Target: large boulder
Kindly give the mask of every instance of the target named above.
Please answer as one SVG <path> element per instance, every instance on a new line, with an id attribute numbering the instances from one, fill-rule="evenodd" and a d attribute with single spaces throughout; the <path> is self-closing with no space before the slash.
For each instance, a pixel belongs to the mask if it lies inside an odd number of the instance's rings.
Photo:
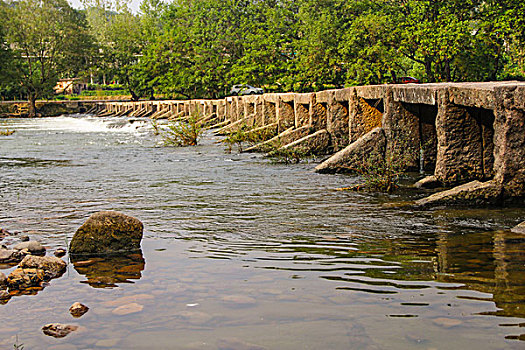
<path id="1" fill-rule="evenodd" d="M 19 265 L 20 268 L 30 268 L 39 269 L 44 271 L 44 278 L 47 280 L 54 278 L 59 277 L 65 272 L 67 264 L 63 260 L 56 257 L 46 256 L 42 257 L 38 256 L 28 255 L 23 259 Z"/>
<path id="2" fill-rule="evenodd" d="M 140 246 L 143 233 L 143 224 L 136 218 L 113 211 L 103 211 L 94 214 L 77 230 L 71 242 L 69 251 L 71 255 L 97 255 L 112 254 L 140 250 Z"/>

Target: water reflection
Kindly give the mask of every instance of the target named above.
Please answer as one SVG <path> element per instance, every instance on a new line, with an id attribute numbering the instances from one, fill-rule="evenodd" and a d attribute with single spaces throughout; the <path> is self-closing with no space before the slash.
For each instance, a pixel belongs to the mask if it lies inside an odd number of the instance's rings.
<path id="1" fill-rule="evenodd" d="M 438 260 L 437 273 L 437 280 L 445 282 L 458 282 L 463 283 L 470 289 L 492 294 L 498 310 L 480 313 L 487 315 L 525 317 L 525 276 L 522 271 L 525 264 L 525 236 L 507 231 L 497 231 L 469 235 L 451 234 L 442 234 L 437 243 Z"/>
<path id="2" fill-rule="evenodd" d="M 117 287 L 119 283 L 134 283 L 134 280 L 139 280 L 142 276 L 142 272 L 145 267 L 145 261 L 141 249 L 140 251 L 118 256 L 94 257 L 90 258 L 82 257 L 71 257 L 72 262 L 75 269 L 79 274 L 85 276 L 86 280 L 80 282 L 88 284 L 95 288 L 112 288 Z"/>

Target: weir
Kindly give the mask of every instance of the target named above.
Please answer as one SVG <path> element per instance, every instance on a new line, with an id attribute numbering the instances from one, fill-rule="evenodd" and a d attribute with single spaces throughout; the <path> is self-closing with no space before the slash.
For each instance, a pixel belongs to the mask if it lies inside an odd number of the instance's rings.
<path id="1" fill-rule="evenodd" d="M 172 118 L 194 114 L 201 118 L 215 114 L 212 124 L 228 123 L 221 130 L 231 131 L 244 125 L 254 129 L 277 125 L 277 136 L 268 143 L 277 140 L 282 148 L 301 147 L 317 154 L 333 155 L 315 168 L 320 173 L 353 172 L 362 160 L 373 153 L 384 157 L 390 155 L 404 160 L 404 170 L 425 172 L 430 175 L 417 186 L 452 188 L 416 202 L 423 206 L 467 202 L 500 203 L 525 197 L 525 83 L 513 81 L 509 82 L 413 84 L 363 86 L 309 93 L 271 93 L 255 96 L 229 97 L 217 100 L 114 102 L 96 102 L 98 114 L 131 115 L 140 111 L 141 116 L 156 114 L 157 117 Z M 248 150 L 262 149 L 256 145 Z M 156 111 L 167 111 L 160 114 Z"/>

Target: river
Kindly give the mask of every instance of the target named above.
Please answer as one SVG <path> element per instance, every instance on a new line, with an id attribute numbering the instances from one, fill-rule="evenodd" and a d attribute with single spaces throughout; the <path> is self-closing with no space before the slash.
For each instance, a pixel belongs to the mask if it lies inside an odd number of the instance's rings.
<path id="1" fill-rule="evenodd" d="M 52 118 L 0 120 L 0 127 L 17 131 L 11 136 L 0 136 L 0 226 L 42 242 L 51 254 L 58 247 L 66 248 L 76 229 L 94 212 L 113 209 L 141 219 L 145 227 L 141 254 L 83 265 L 68 264 L 67 272 L 33 295 L 15 296 L 0 308 L 0 348 L 12 349 L 15 341 L 26 349 L 465 349 L 516 349 L 525 347 L 525 238 L 505 231 L 525 219 L 525 208 L 408 210 L 387 204 L 421 198 L 420 192 L 404 191 L 390 195 L 336 191 L 360 181 L 354 176 L 315 174 L 313 163 L 277 164 L 257 154 L 228 154 L 212 133 L 205 134 L 200 146 L 181 148 L 161 147 L 145 120 L 99 119 L 78 115 Z M 78 325 L 80 329 L 59 340 L 42 334 L 42 325 L 55 322 Z M 74 319 L 67 310 L 77 300 L 91 308 L 82 318 Z M 18 243 L 18 235 L 3 240 L 6 245 Z M 15 267 L 2 266 L 5 275 Z"/>

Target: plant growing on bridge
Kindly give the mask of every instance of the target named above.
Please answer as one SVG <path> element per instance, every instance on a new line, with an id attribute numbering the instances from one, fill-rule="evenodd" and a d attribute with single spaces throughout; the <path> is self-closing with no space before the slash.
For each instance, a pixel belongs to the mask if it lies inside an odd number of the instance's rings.
<path id="1" fill-rule="evenodd" d="M 349 187 L 338 190 L 374 191 L 389 193 L 394 192 L 399 186 L 400 180 L 403 174 L 409 167 L 414 154 L 417 150 L 413 149 L 406 138 L 402 138 L 393 141 L 389 148 L 384 152 L 372 152 L 367 156 L 352 169 L 346 169 L 350 172 L 359 174 L 365 182 Z"/>
<path id="2" fill-rule="evenodd" d="M 233 146 L 236 145 L 239 152 L 243 152 L 244 143 L 248 143 L 250 145 L 255 145 L 259 143 L 267 140 L 274 136 L 274 130 L 267 128 L 256 128 L 250 127 L 245 123 L 234 131 L 230 132 L 222 142 L 226 144 L 228 148 L 225 150 L 229 153 L 231 153 Z"/>
<path id="3" fill-rule="evenodd" d="M 269 151 L 266 156 L 270 158 L 274 163 L 293 164 L 299 163 L 306 158 L 310 157 L 311 153 L 307 149 L 300 147 L 290 147 L 286 148 L 280 147 L 275 147 L 274 149 Z"/>
<path id="4" fill-rule="evenodd" d="M 202 126 L 198 122 L 199 113 L 195 112 L 189 118 L 179 118 L 175 121 L 167 123 L 167 129 L 163 135 L 165 146 L 174 146 L 178 147 L 185 146 L 196 146 L 204 130 Z"/>

